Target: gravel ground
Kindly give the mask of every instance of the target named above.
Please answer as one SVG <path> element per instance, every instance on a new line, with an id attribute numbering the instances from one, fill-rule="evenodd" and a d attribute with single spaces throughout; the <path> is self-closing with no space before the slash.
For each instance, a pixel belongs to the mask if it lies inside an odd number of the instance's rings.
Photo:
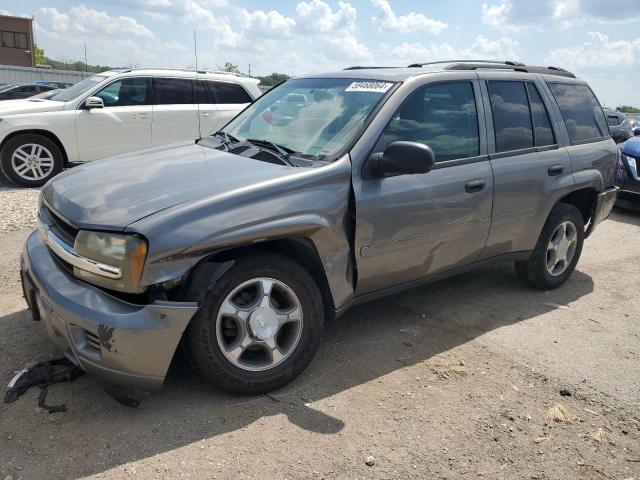
<path id="1" fill-rule="evenodd" d="M 94 380 L 86 375 L 72 384 L 51 386 L 48 402 L 67 404 L 68 412 L 49 415 L 36 408 L 37 391 L 30 391 L 13 404 L 0 404 L 0 479 L 157 478 L 388 479 L 517 479 L 640 480 L 640 296 L 636 295 L 640 262 L 640 215 L 616 212 L 587 241 L 577 271 L 564 286 L 552 292 L 533 291 L 517 281 L 511 265 L 499 265 L 358 307 L 327 327 L 320 351 L 310 366 L 296 381 L 271 396 L 247 397 L 229 395 L 201 382 L 178 353 L 162 392 L 148 397 L 137 411 L 123 407 L 104 394 Z M 57 357 L 40 324 L 31 321 L 21 296 L 17 271 L 20 248 L 29 231 L 0 231 L 0 328 L 0 383 L 7 383 L 14 372 L 32 361 Z M 34 215 L 36 192 L 5 190 L 0 192 L 2 212 L 10 202 L 20 204 L 31 219 Z M 547 410 L 557 403 L 568 409 L 569 422 L 557 422 L 544 417 Z"/>
<path id="2" fill-rule="evenodd" d="M 0 173 L 0 232 L 8 232 L 21 230 L 35 227 L 37 203 L 40 189 L 35 189 L 19 188 L 14 186 Z"/>

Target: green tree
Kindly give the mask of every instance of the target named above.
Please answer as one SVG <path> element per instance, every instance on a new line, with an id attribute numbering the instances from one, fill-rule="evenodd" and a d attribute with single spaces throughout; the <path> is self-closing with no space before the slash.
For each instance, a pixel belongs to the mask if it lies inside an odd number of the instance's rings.
<path id="1" fill-rule="evenodd" d="M 46 63 L 44 51 L 43 49 L 37 46 L 37 44 L 34 44 L 34 51 L 35 63 L 39 65 L 41 64 L 45 64 Z"/>
<path id="2" fill-rule="evenodd" d="M 224 66 L 220 67 L 219 65 L 218 69 L 227 72 L 236 73 L 240 73 L 238 66 L 229 62 L 225 62 Z"/>
<path id="3" fill-rule="evenodd" d="M 623 105 L 625 106 L 618 107 L 618 109 L 617 110 L 623 113 L 631 113 L 635 114 L 640 113 L 640 108 L 635 107 L 631 106 Z"/>
<path id="4" fill-rule="evenodd" d="M 271 74 L 266 76 L 261 76 L 257 77 L 260 81 L 262 85 L 269 86 L 275 86 L 291 78 L 289 75 L 275 72 Z"/>

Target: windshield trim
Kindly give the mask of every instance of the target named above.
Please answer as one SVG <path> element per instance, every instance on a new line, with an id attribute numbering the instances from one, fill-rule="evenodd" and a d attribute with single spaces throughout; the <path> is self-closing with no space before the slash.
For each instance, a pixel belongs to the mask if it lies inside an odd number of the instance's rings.
<path id="1" fill-rule="evenodd" d="M 309 155 L 319 161 L 330 163 L 334 162 L 352 150 L 352 149 L 362 136 L 381 109 L 386 103 L 391 96 L 399 87 L 404 81 L 380 80 L 376 78 L 367 78 L 367 79 L 337 76 L 325 77 L 308 77 L 295 77 L 280 83 L 256 99 L 241 111 L 219 130 L 226 133 L 227 126 L 256 101 L 269 94 L 292 80 L 341 80 L 362 81 L 368 80 L 371 81 L 382 81 L 394 84 L 381 97 L 374 108 L 369 113 L 362 125 L 354 135 L 350 142 L 346 143 L 341 149 L 330 155 L 323 156 L 317 155 L 313 156 Z M 296 153 L 291 155 L 296 157 Z"/>

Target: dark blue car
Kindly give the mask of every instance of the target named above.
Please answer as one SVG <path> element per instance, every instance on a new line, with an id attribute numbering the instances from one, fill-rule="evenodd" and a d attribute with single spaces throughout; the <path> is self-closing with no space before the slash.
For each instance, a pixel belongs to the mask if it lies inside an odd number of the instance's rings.
<path id="1" fill-rule="evenodd" d="M 636 136 L 628 140 L 620 146 L 621 156 L 621 163 L 618 170 L 618 184 L 620 188 L 616 202 L 616 206 L 623 208 L 636 209 L 640 209 L 640 137 Z"/>

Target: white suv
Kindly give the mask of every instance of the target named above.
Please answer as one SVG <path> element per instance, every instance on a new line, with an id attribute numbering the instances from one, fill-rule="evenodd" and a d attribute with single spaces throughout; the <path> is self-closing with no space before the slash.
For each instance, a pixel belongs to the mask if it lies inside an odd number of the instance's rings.
<path id="1" fill-rule="evenodd" d="M 257 79 L 224 72 L 162 69 L 127 69 L 109 71 L 92 76 L 46 99 L 29 99 L 0 102 L 0 152 L 2 173 L 13 183 L 29 187 L 41 186 L 66 166 L 127 152 L 212 135 L 261 94 Z"/>

